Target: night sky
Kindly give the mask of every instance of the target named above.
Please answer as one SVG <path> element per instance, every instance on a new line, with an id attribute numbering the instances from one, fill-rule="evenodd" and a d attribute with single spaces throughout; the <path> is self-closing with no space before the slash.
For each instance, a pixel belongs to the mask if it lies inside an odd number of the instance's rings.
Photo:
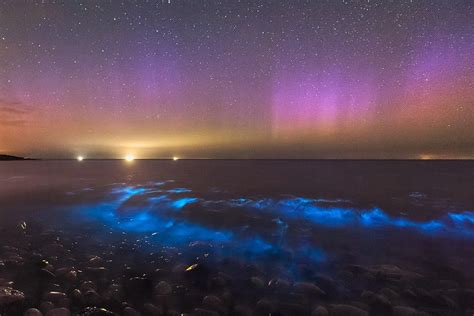
<path id="1" fill-rule="evenodd" d="M 474 2 L 469 0 L 407 1 L 290 0 L 286 1 L 193 0 L 119 1 L 12 1 L 0 1 L 0 152 L 44 158 L 73 158 L 79 154 L 89 158 L 122 157 L 130 153 L 138 158 L 182 157 L 207 158 L 474 158 Z"/>

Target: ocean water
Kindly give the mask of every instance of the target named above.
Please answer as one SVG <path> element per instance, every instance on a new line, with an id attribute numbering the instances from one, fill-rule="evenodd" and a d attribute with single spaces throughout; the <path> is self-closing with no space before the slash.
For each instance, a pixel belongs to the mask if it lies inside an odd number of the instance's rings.
<path id="1" fill-rule="evenodd" d="M 400 293 L 414 287 L 444 289 L 450 281 L 453 287 L 472 288 L 474 271 L 474 163 L 470 161 L 368 161 L 260 160 L 190 160 L 168 161 L 151 160 L 121 161 L 20 161 L 0 163 L 0 228 L 4 245 L 17 242 L 16 230 L 22 231 L 36 242 L 29 243 L 31 251 L 42 252 L 41 238 L 48 231 L 59 232 L 61 238 L 75 245 L 69 250 L 73 257 L 98 255 L 107 260 L 111 276 L 117 278 L 127 267 L 146 273 L 159 270 L 168 271 L 163 278 L 172 284 L 180 285 L 179 267 L 206 266 L 206 279 L 223 272 L 235 279 L 231 288 L 236 301 L 255 307 L 259 299 L 273 295 L 265 292 L 251 297 L 239 297 L 238 288 L 245 287 L 245 278 L 259 277 L 271 286 L 271 280 L 285 280 L 291 284 L 298 282 L 313 282 L 325 291 L 323 302 L 327 304 L 358 300 L 363 290 L 379 291 L 388 287 Z M 383 284 L 360 281 L 357 270 L 380 276 L 388 269 L 402 284 Z M 428 303 L 417 302 L 427 309 L 452 310 L 453 306 L 432 306 Z M 205 294 L 217 292 L 210 286 L 196 286 Z M 321 281 L 322 276 L 337 284 L 338 291 Z M 314 304 L 298 302 L 310 311 Z M 410 305 L 401 298 L 392 304 Z M 409 281 L 407 275 L 419 277 L 416 283 Z M 195 308 L 179 302 L 183 309 Z M 455 307 L 466 311 L 468 305 Z"/>

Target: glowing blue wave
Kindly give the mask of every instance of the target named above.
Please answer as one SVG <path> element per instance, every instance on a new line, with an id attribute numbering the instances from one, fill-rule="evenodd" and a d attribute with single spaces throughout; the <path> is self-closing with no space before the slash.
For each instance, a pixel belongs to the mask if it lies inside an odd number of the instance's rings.
<path id="1" fill-rule="evenodd" d="M 152 233 L 153 241 L 166 246 L 185 246 L 194 241 L 204 241 L 220 246 L 219 251 L 223 253 L 251 257 L 266 255 L 279 255 L 285 252 L 280 238 L 276 241 L 266 241 L 256 234 L 250 236 L 228 230 L 215 229 L 180 219 L 173 218 L 173 211 L 202 200 L 194 197 L 178 198 L 174 199 L 165 194 L 148 198 L 149 204 L 141 207 L 126 205 L 126 202 L 135 196 L 146 194 L 154 191 L 140 187 L 122 187 L 113 189 L 109 200 L 87 205 L 80 205 L 75 207 L 85 219 L 97 219 L 108 227 L 121 231 L 136 233 Z M 292 248 L 291 257 L 319 262 L 325 259 L 325 255 L 322 250 L 308 245 L 301 245 Z"/>
<path id="2" fill-rule="evenodd" d="M 439 234 L 443 233 L 455 235 L 461 235 L 470 237 L 474 237 L 474 212 L 467 211 L 459 213 L 449 213 L 444 217 L 424 222 L 420 221 L 415 221 L 401 217 L 393 217 L 388 215 L 379 208 L 375 208 L 368 210 L 357 210 L 349 208 L 320 206 L 317 204 L 322 201 L 318 199 L 310 199 L 299 197 L 279 200 L 271 199 L 252 200 L 243 198 L 230 200 L 229 202 L 207 202 L 211 204 L 222 204 L 234 207 L 245 207 L 272 213 L 277 215 L 285 220 L 295 220 L 302 219 L 321 226 L 337 228 L 348 227 L 378 228 L 385 227 L 405 228 L 419 231 L 424 233 Z"/>
<path id="3" fill-rule="evenodd" d="M 187 245 L 195 241 L 209 242 L 222 254 L 247 257 L 266 255 L 276 255 L 278 259 L 289 255 L 292 261 L 307 260 L 318 262 L 326 260 L 326 253 L 301 238 L 290 245 L 286 237 L 289 225 L 298 221 L 317 226 L 336 229 L 343 228 L 356 228 L 371 229 L 391 227 L 402 230 L 410 230 L 426 234 L 468 237 L 474 237 L 474 212 L 448 213 L 441 218 L 425 221 L 415 221 L 407 218 L 390 216 L 378 208 L 362 210 L 339 206 L 348 204 L 346 200 L 311 199 L 300 197 L 289 197 L 281 199 L 263 198 L 264 199 L 239 198 L 211 200 L 196 196 L 184 196 L 193 192 L 187 188 L 165 189 L 157 189 L 156 186 L 163 186 L 165 182 L 145 186 L 117 186 L 106 196 L 106 200 L 91 204 L 74 206 L 86 220 L 98 220 L 114 230 L 140 234 L 151 234 L 151 240 L 161 245 L 178 247 Z M 263 238 L 258 232 L 247 227 L 237 227 L 233 229 L 222 229 L 193 222 L 183 216 L 180 211 L 190 206 L 187 212 L 201 211 L 198 209 L 211 209 L 226 212 L 250 211 L 260 214 L 268 214 L 274 225 L 271 237 Z M 140 206 L 129 203 L 134 197 L 139 197 Z"/>

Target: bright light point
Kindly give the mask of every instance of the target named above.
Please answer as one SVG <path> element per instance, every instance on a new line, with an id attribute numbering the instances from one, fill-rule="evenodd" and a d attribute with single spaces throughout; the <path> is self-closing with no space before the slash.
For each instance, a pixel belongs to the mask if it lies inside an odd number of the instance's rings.
<path id="1" fill-rule="evenodd" d="M 79 161 L 83 161 L 84 159 L 84 157 L 82 156 L 78 156 L 77 159 Z"/>
<path id="2" fill-rule="evenodd" d="M 133 155 L 127 155 L 125 158 L 125 160 L 131 162 L 129 161 L 133 161 L 135 159 Z"/>
<path id="3" fill-rule="evenodd" d="M 177 156 L 173 157 L 173 160 L 176 161 L 180 158 L 179 157 L 175 157 Z"/>

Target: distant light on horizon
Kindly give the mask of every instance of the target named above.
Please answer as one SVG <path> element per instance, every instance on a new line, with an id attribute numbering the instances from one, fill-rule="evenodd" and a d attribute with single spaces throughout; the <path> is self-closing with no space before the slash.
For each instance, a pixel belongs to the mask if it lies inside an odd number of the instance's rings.
<path id="1" fill-rule="evenodd" d="M 179 157 L 175 156 L 173 158 L 174 162 L 175 161 L 179 160 Z"/>
<path id="2" fill-rule="evenodd" d="M 83 161 L 84 159 L 84 157 L 82 156 L 78 156 L 77 159 L 79 161 Z"/>
<path id="3" fill-rule="evenodd" d="M 125 160 L 129 162 L 133 161 L 134 159 L 135 161 L 135 157 L 134 156 L 129 154 L 130 155 L 125 156 Z"/>

